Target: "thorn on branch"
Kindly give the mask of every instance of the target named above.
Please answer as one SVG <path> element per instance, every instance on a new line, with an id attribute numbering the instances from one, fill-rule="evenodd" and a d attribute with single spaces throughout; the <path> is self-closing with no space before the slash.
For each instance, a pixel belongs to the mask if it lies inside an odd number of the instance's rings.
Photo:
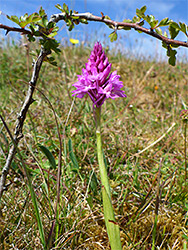
<path id="1" fill-rule="evenodd" d="M 32 98 L 30 103 L 31 105 L 34 101 L 35 103 L 35 99 Z"/>
<path id="2" fill-rule="evenodd" d="M 103 12 L 101 12 L 102 18 L 103 21 L 105 17 L 103 13 Z"/>
<path id="3" fill-rule="evenodd" d="M 2 29 L 6 30 L 6 31 L 5 35 L 7 35 L 10 31 L 17 32 L 21 33 L 21 35 L 25 34 L 30 35 L 32 35 L 32 31 L 31 33 L 30 31 L 23 28 L 10 27 L 6 25 L 4 25 L 0 23 L 0 29 Z"/>

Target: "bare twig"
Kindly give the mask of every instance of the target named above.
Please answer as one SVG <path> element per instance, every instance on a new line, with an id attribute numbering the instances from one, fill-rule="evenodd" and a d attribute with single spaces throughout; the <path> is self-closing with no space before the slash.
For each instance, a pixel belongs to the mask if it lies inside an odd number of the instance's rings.
<path id="1" fill-rule="evenodd" d="M 139 23 L 134 23 L 118 22 L 108 19 L 103 16 L 102 17 L 96 16 L 90 13 L 72 13 L 72 15 L 70 16 L 77 17 L 80 19 L 84 19 L 88 21 L 91 21 L 102 22 L 108 25 L 110 25 L 116 30 L 123 28 L 132 28 L 136 30 L 140 31 L 156 38 L 166 43 L 167 44 L 177 45 L 185 47 L 188 47 L 188 43 L 186 42 L 175 40 L 168 38 L 157 33 L 153 30 L 152 29 L 148 29 L 139 25 Z M 66 16 L 66 13 L 61 13 L 59 14 L 55 14 L 51 16 L 50 21 L 54 22 L 58 23 L 57 22 L 61 20 L 65 20 Z"/>
<path id="2" fill-rule="evenodd" d="M 49 51 L 45 51 L 42 47 L 39 55 L 35 63 L 34 64 L 33 73 L 30 81 L 28 90 L 27 95 L 21 109 L 20 113 L 18 114 L 16 127 L 14 133 L 13 142 L 14 142 L 9 152 L 6 162 L 5 166 L 3 168 L 1 177 L 0 182 L 0 200 L 5 189 L 5 184 L 7 175 L 9 171 L 9 169 L 13 159 L 16 152 L 17 146 L 21 138 L 23 137 L 22 130 L 26 116 L 27 113 L 29 108 L 33 101 L 33 98 L 32 98 L 39 75 L 40 70 L 43 62 L 45 58 L 49 53 Z"/>

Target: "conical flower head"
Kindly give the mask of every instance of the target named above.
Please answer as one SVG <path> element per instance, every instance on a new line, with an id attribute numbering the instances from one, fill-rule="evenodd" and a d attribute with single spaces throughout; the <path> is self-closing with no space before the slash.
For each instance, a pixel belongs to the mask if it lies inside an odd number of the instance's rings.
<path id="1" fill-rule="evenodd" d="M 93 74 L 92 73 L 94 69 L 99 73 L 104 71 L 109 65 L 108 59 L 105 54 L 103 50 L 102 52 L 102 45 L 100 43 L 96 43 L 88 61 L 88 63 L 86 63 L 86 69 L 89 73 Z"/>
<path id="2" fill-rule="evenodd" d="M 117 70 L 110 74 L 111 69 L 111 65 L 108 61 L 107 57 L 102 49 L 102 45 L 98 42 L 94 46 L 93 52 L 92 50 L 89 60 L 88 58 L 88 63 L 86 63 L 86 69 L 82 68 L 82 75 L 78 75 L 78 81 L 72 85 L 77 89 L 71 92 L 79 98 L 82 98 L 86 94 L 88 94 L 93 102 L 93 106 L 99 107 L 103 104 L 106 99 L 110 98 L 114 99 L 118 97 L 126 97 L 123 90 L 120 89 L 124 86 L 123 85 L 122 81 L 119 81 L 120 76 L 117 74 Z"/>

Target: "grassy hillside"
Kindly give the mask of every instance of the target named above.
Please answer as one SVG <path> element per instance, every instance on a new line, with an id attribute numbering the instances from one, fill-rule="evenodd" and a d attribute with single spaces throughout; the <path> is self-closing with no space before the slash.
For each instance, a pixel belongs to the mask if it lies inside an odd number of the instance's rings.
<path id="1" fill-rule="evenodd" d="M 185 237 L 188 233 L 188 187 L 185 167 L 186 161 L 185 152 L 186 132 L 185 134 L 186 122 L 182 121 L 181 112 L 184 108 L 182 103 L 188 101 L 188 69 L 187 64 L 182 64 L 172 67 L 164 63 L 131 60 L 124 57 L 120 54 L 113 55 L 108 52 L 109 60 L 112 64 L 113 70 L 117 70 L 124 84 L 127 98 L 123 99 L 109 100 L 102 107 L 102 122 L 103 148 L 112 189 L 112 198 L 117 220 L 120 226 L 123 249 L 151 249 L 152 241 L 155 240 L 156 249 L 188 249 Z M 63 163 L 59 217 L 59 232 L 53 236 L 52 249 L 110 249 L 104 223 L 103 216 L 98 165 L 96 155 L 95 126 L 92 111 L 92 104 L 89 98 L 75 99 L 71 97 L 72 84 L 76 81 L 90 54 L 90 48 L 81 47 L 62 47 L 62 53 L 57 57 L 58 67 L 53 67 L 47 63 L 43 64 L 38 83 L 34 96 L 35 101 L 31 106 L 23 130 L 24 137 L 18 146 L 25 164 L 30 170 L 33 185 L 37 198 L 46 238 L 48 238 L 54 217 L 54 208 L 56 200 L 57 167 L 50 163 L 44 151 L 49 150 L 58 164 L 59 143 L 57 133 L 57 128 L 52 110 L 46 98 L 50 101 L 57 115 L 63 143 Z M 7 179 L 8 187 L 3 196 L 0 206 L 0 249 L 42 249 L 41 243 L 33 206 L 23 168 L 18 154 L 16 155 Z M 0 112 L 12 134 L 14 131 L 16 118 L 27 92 L 28 84 L 32 70 L 32 58 L 24 47 L 10 46 L 0 50 Z M 11 142 L 6 130 L 0 120 L 0 172 L 6 161 Z"/>

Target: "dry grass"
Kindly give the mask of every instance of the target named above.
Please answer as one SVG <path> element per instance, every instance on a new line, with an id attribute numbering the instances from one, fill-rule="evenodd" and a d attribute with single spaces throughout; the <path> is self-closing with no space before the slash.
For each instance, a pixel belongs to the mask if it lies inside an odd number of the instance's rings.
<path id="1" fill-rule="evenodd" d="M 122 78 L 128 98 L 105 102 L 103 109 L 103 146 L 111 182 L 113 203 L 121 230 L 123 249 L 151 249 L 154 227 L 156 231 L 156 249 L 187 249 L 186 242 L 183 235 L 187 235 L 188 231 L 187 210 L 187 185 L 185 181 L 184 128 L 180 115 L 183 108 L 182 103 L 188 101 L 188 87 L 187 64 L 182 64 L 172 67 L 164 63 L 159 63 L 126 59 L 121 54 L 109 55 L 109 59 Z M 76 75 L 80 73 L 90 53 L 88 48 L 79 47 L 73 48 L 62 48 L 62 54 L 57 58 L 58 69 L 47 64 L 43 66 L 38 87 L 49 99 L 57 113 L 63 140 L 66 146 L 63 150 L 63 169 L 60 208 L 59 230 L 57 242 L 53 242 L 51 249 L 110 249 L 104 224 L 96 153 L 94 123 L 92 115 L 91 103 L 89 99 L 76 99 L 68 121 L 66 122 L 72 102 L 71 92 L 72 88 L 72 83 L 76 81 Z M 58 157 L 59 145 L 53 114 L 43 96 L 36 90 L 33 103 L 24 126 L 24 138 L 20 142 L 19 147 L 26 165 L 30 168 L 34 186 L 47 239 L 52 224 L 56 197 L 56 181 L 57 169 L 53 169 L 45 156 L 40 150 L 38 144 L 42 144 L 50 150 L 57 162 Z M 0 207 L 0 249 L 42 249 L 41 243 L 31 199 L 22 167 L 18 156 L 16 156 L 7 180 L 10 185 L 4 194 Z M 16 116 L 27 90 L 28 73 L 27 66 L 27 59 L 30 63 L 33 58 L 27 58 L 25 49 L 14 46 L 1 50 L 0 57 L 1 62 L 0 95 L 0 111 L 10 129 L 14 131 Z M 0 163 L 3 167 L 11 142 L 5 129 L 0 125 Z M 80 169 L 76 169 L 71 160 L 68 143 L 71 140 L 76 158 Z M 174 122 L 175 126 L 157 143 L 139 155 L 140 151 L 144 149 L 166 133 Z M 156 212 L 158 216 L 156 228 L 154 222 Z M 158 197 L 160 202 L 155 203 Z"/>

